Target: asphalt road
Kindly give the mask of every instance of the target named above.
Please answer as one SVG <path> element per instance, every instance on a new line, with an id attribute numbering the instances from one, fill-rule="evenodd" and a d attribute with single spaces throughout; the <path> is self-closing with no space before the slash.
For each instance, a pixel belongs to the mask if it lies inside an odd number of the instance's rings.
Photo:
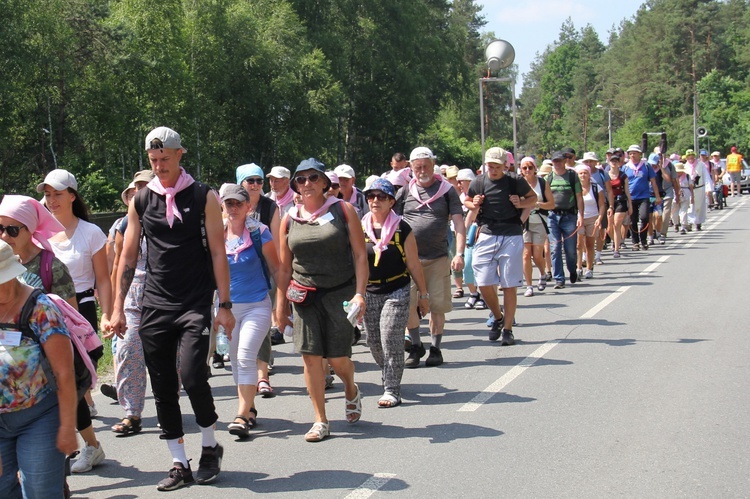
<path id="1" fill-rule="evenodd" d="M 750 497 L 750 395 L 750 343 L 747 336 L 747 291 L 750 200 L 729 198 L 730 210 L 711 212 L 704 232 L 670 237 L 666 245 L 635 253 L 627 249 L 619 261 L 605 255 L 605 264 L 596 267 L 594 279 L 556 291 L 550 287 L 530 299 L 519 295 L 515 347 L 502 347 L 487 340 L 486 311 L 466 311 L 460 299 L 449 318 L 443 343 L 444 366 L 405 371 L 402 407 L 380 410 L 375 405 L 381 393 L 379 372 L 363 342 L 355 348 L 356 379 L 365 396 L 362 421 L 351 426 L 344 421 L 344 400 L 340 380 L 327 396 L 332 437 L 319 444 L 306 443 L 302 437 L 312 423 L 312 409 L 305 391 L 300 358 L 289 344 L 275 347 L 276 366 L 271 380 L 278 397 L 258 400 L 259 424 L 250 442 L 238 442 L 225 431 L 236 411 L 236 393 L 229 370 L 216 372 L 211 381 L 220 417 L 218 440 L 226 447 L 222 472 L 214 486 L 190 486 L 170 493 L 158 493 L 155 488 L 171 464 L 166 444 L 159 440 L 153 401 L 149 395 L 142 434 L 118 439 L 108 428 L 123 416 L 121 409 L 98 393 L 95 398 L 101 415 L 94 422 L 108 458 L 91 472 L 68 479 L 75 497 L 106 498 L 162 497 L 166 494 L 182 497 L 245 497 L 263 493 L 277 496 L 321 498 L 408 497 Z M 196 468 L 200 450 L 200 436 L 186 397 L 182 397 L 188 454 Z"/>

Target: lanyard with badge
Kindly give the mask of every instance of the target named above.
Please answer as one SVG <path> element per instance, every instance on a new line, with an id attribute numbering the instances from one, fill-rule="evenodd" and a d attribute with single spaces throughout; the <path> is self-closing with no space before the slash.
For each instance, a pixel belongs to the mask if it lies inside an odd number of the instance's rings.
<path id="1" fill-rule="evenodd" d="M 0 346 L 5 347 L 16 347 L 20 346 L 21 340 L 23 335 L 17 324 L 0 323 Z"/>

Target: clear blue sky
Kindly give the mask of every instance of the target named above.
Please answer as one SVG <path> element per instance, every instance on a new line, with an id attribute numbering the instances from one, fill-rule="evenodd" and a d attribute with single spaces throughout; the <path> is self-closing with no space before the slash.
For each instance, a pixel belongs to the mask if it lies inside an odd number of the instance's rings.
<path id="1" fill-rule="evenodd" d="M 509 0 L 477 0 L 484 5 L 483 13 L 487 22 L 484 31 L 494 32 L 496 36 L 511 43 L 516 51 L 515 63 L 518 67 L 522 79 L 524 74 L 529 72 L 531 63 L 546 47 L 557 39 L 562 25 L 566 18 L 570 17 L 578 30 L 590 23 L 595 28 L 601 41 L 606 45 L 613 26 L 618 26 L 622 20 L 633 17 L 645 0 L 526 0 L 513 2 Z M 522 80 L 517 85 L 517 93 L 520 91 Z"/>

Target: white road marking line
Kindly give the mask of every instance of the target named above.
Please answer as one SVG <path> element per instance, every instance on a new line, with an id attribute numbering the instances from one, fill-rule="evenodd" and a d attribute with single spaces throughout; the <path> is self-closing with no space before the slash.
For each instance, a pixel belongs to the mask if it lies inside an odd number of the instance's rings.
<path id="1" fill-rule="evenodd" d="M 377 473 L 366 480 L 363 484 L 346 496 L 346 499 L 363 499 L 368 498 L 378 490 L 383 487 L 386 483 L 396 476 L 396 474 L 388 473 Z"/>
<path id="2" fill-rule="evenodd" d="M 474 412 L 493 396 L 498 393 L 528 368 L 538 361 L 560 342 L 556 340 L 545 343 L 539 347 L 531 354 L 482 391 L 469 402 L 457 410 L 460 412 Z"/>
<path id="3" fill-rule="evenodd" d="M 588 319 L 592 318 L 599 312 L 616 299 L 630 289 L 630 286 L 624 286 L 619 288 L 615 291 L 606 297 L 596 305 L 580 317 L 582 319 Z"/>
<path id="4" fill-rule="evenodd" d="M 652 264 L 641 272 L 640 273 L 639 275 L 646 275 L 652 272 L 661 265 L 661 263 L 665 262 L 669 257 L 669 255 L 665 255 L 661 257 L 656 262 Z"/>

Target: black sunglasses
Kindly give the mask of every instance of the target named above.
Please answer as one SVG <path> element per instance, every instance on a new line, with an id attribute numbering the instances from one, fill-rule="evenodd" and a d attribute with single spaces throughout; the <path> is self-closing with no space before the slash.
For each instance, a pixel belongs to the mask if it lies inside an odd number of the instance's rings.
<path id="1" fill-rule="evenodd" d="M 263 183 L 263 179 L 258 177 L 249 177 L 244 179 L 244 182 L 246 182 L 249 184 L 255 184 L 262 185 Z"/>
<path id="2" fill-rule="evenodd" d="M 321 174 L 311 174 L 308 176 L 302 176 L 302 175 L 295 177 L 295 181 L 298 185 L 302 185 L 306 183 L 308 180 L 312 183 L 316 182 L 321 178 Z"/>
<path id="3" fill-rule="evenodd" d="M 533 166 L 523 166 L 522 165 L 521 170 L 533 170 L 536 168 Z"/>
<path id="4" fill-rule="evenodd" d="M 366 194 L 366 198 L 368 201 L 372 200 L 376 198 L 380 201 L 384 201 L 388 199 L 390 197 L 385 193 L 382 192 L 378 193 L 370 192 Z"/>
<path id="5" fill-rule="evenodd" d="M 340 184 L 336 183 L 332 183 L 331 186 L 332 189 L 338 189 L 340 188 Z"/>
<path id="6" fill-rule="evenodd" d="M 0 225 L 0 234 L 2 234 L 7 231 L 7 234 L 11 237 L 16 238 L 19 234 L 21 229 L 26 228 L 24 225 L 18 226 L 7 225 L 7 226 Z"/>

